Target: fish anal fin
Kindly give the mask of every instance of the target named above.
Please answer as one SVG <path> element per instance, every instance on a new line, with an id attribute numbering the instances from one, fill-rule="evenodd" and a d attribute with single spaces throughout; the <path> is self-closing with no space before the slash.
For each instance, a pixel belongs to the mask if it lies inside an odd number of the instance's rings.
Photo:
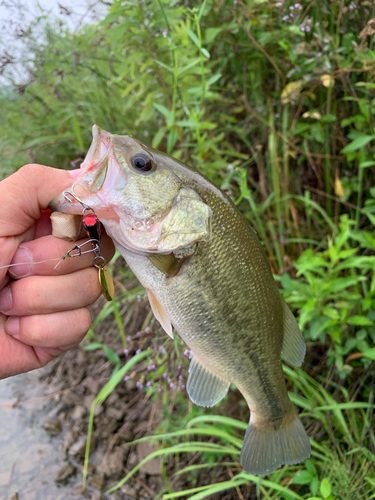
<path id="1" fill-rule="evenodd" d="M 227 394 L 230 383 L 227 381 L 220 378 L 203 365 L 197 358 L 194 353 L 189 368 L 189 374 L 187 384 L 187 392 L 192 402 L 200 406 L 211 407 L 217 403 Z"/>
<path id="2" fill-rule="evenodd" d="M 275 426 L 272 422 L 266 422 L 258 421 L 252 414 L 249 425 L 247 429 L 241 453 L 241 464 L 244 470 L 250 474 L 257 475 L 268 474 L 284 465 L 290 465 L 299 463 L 311 456 L 311 448 L 308 435 L 294 407 L 293 411 L 285 415 L 282 421 Z"/>
<path id="3" fill-rule="evenodd" d="M 148 255 L 149 260 L 155 267 L 165 274 L 170 278 L 176 276 L 180 269 L 182 264 L 182 260 L 177 260 L 174 254 L 170 253 L 171 254 L 152 254 Z"/>
<path id="4" fill-rule="evenodd" d="M 302 333 L 294 316 L 285 301 L 282 298 L 283 305 L 284 321 L 283 325 L 284 329 L 283 342 L 281 351 L 286 361 L 296 366 L 301 366 L 305 356 L 306 350 L 306 345 Z"/>
<path id="5" fill-rule="evenodd" d="M 160 303 L 155 296 L 150 290 L 146 288 L 146 292 L 151 306 L 151 308 L 155 317 L 159 322 L 167 334 L 173 339 L 172 325 L 168 315 Z"/>

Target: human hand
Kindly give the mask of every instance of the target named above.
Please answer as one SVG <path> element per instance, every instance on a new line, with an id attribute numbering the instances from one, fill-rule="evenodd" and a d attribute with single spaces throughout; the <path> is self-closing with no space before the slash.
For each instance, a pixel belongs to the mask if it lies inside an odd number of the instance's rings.
<path id="1" fill-rule="evenodd" d="M 0 379 L 38 368 L 46 364 L 56 356 L 78 344 L 83 338 L 91 324 L 91 316 L 86 306 L 95 301 L 101 294 L 97 269 L 92 267 L 93 257 L 91 253 L 76 258 L 66 259 L 54 270 L 57 261 L 53 260 L 40 264 L 35 262 L 51 259 L 59 258 L 72 248 L 72 243 L 51 236 L 51 224 L 48 213 L 42 213 L 54 198 L 75 181 L 69 172 L 39 165 L 27 165 L 0 183 L 0 197 L 1 203 L 0 218 Z M 101 246 L 101 252 L 108 262 L 114 253 L 114 245 L 108 236 L 104 234 Z M 22 265 L 1 269 L 12 263 L 26 263 Z"/>

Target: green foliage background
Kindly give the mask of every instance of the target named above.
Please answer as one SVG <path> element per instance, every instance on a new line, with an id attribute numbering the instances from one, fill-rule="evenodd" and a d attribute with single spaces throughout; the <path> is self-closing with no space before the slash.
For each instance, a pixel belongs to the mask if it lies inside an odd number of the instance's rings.
<path id="1" fill-rule="evenodd" d="M 229 484 L 200 486 L 189 493 L 166 490 L 163 499 L 192 494 L 191 499 L 207 498 L 210 494 L 256 482 L 258 498 L 375 498 L 375 443 L 372 407 L 374 403 L 375 317 L 375 189 L 374 185 L 375 99 L 375 7 L 372 1 L 324 0 L 298 3 L 255 0 L 189 2 L 162 0 L 114 0 L 104 20 L 73 33 L 48 24 L 43 43 L 34 38 L 32 25 L 23 38 L 29 55 L 27 83 L 21 85 L 12 77 L 11 64 L 4 65 L 0 97 L 0 136 L 1 174 L 5 177 L 25 163 L 37 162 L 61 168 L 70 168 L 82 159 L 91 142 L 91 126 L 95 123 L 114 134 L 129 134 L 194 166 L 229 194 L 258 233 L 285 298 L 298 317 L 308 345 L 307 371 L 314 376 L 288 370 L 294 402 L 303 409 L 307 421 L 319 420 L 325 430 L 318 442 L 313 440 L 314 457 L 303 466 L 289 467 L 274 473 L 269 481 L 259 480 L 237 471 Z M 215 420 L 209 427 L 198 417 L 187 428 L 220 429 L 223 449 L 210 452 L 230 456 L 238 464 L 240 444 L 232 435 L 233 422 Z M 177 430 L 166 427 L 173 433 L 163 437 L 164 453 L 192 452 Z M 119 319 L 117 304 L 105 312 Z M 362 391 L 350 391 L 360 379 Z M 122 303 L 135 298 L 125 295 L 117 299 Z M 357 480 L 346 481 L 348 473 Z"/>

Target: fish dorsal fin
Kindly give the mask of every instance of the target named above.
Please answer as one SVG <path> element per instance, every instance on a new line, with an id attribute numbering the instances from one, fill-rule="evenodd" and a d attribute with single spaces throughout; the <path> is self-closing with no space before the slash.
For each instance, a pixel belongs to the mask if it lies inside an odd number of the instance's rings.
<path id="1" fill-rule="evenodd" d="M 182 264 L 182 260 L 177 260 L 174 254 L 171 253 L 166 255 L 162 254 L 152 254 L 148 255 L 150 262 L 158 269 L 165 274 L 170 278 L 174 277 L 178 273 L 180 269 Z"/>
<path id="2" fill-rule="evenodd" d="M 284 318 L 283 327 L 284 325 L 284 331 L 283 342 L 281 351 L 286 361 L 296 366 L 301 366 L 305 356 L 306 350 L 306 345 L 302 333 L 294 316 L 285 302 L 282 298 Z"/>
<path id="3" fill-rule="evenodd" d="M 189 374 L 187 384 L 187 392 L 192 402 L 200 406 L 211 407 L 217 403 L 227 394 L 230 384 L 213 373 L 200 362 L 194 353 L 189 368 Z"/>
<path id="4" fill-rule="evenodd" d="M 171 322 L 166 312 L 163 307 L 150 290 L 146 288 L 147 295 L 154 315 L 161 325 L 167 334 L 173 339 L 173 334 Z"/>

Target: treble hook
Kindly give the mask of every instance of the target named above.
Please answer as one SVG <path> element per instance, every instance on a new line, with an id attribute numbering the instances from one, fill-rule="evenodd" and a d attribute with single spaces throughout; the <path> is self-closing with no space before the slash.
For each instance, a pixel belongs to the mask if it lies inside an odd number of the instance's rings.
<path id="1" fill-rule="evenodd" d="M 81 204 L 81 205 L 84 209 L 84 214 L 86 211 L 90 211 L 94 213 L 95 213 L 93 209 L 82 201 L 79 197 L 75 194 L 74 189 L 77 182 L 74 182 L 71 188 L 72 193 L 67 190 L 63 191 L 63 195 L 67 202 L 71 204 L 74 202 L 68 197 L 74 198 L 72 199 L 79 203 Z"/>

